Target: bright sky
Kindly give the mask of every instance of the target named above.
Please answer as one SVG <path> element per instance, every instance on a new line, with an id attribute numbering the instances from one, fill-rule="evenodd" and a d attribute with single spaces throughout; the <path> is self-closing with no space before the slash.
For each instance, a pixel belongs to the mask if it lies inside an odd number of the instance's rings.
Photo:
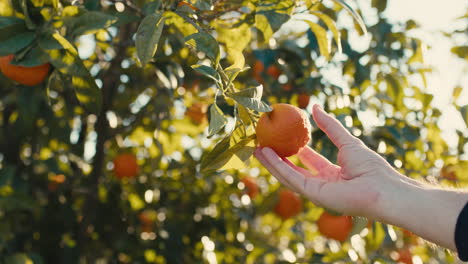
<path id="1" fill-rule="evenodd" d="M 435 72 L 428 77 L 428 91 L 435 95 L 434 104 L 442 110 L 443 114 L 439 126 L 445 130 L 444 135 L 451 145 L 456 143 L 457 138 L 454 130 L 455 128 L 466 132 L 467 130 L 460 116 L 453 107 L 449 106 L 450 101 L 453 88 L 457 85 L 462 85 L 464 90 L 458 101 L 459 105 L 468 104 L 468 67 L 467 63 L 450 54 L 450 50 L 452 43 L 441 35 L 440 31 L 450 31 L 456 27 L 460 28 L 460 23 L 455 22 L 455 19 L 464 15 L 468 6 L 467 0 L 448 0 L 444 1 L 436 0 L 388 0 L 388 7 L 385 14 L 392 21 L 404 21 L 412 19 L 422 26 L 422 31 L 420 36 L 431 47 L 426 54 L 426 62 L 435 68 Z"/>

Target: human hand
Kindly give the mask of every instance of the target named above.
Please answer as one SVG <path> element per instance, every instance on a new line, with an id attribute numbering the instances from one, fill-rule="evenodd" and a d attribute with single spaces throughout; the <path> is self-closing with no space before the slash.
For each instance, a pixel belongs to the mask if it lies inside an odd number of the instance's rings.
<path id="1" fill-rule="evenodd" d="M 331 140 L 338 149 L 338 166 L 333 163 L 307 146 L 302 149 L 297 155 L 308 170 L 295 165 L 285 158 L 280 158 L 271 148 L 258 148 L 254 153 L 257 158 L 279 181 L 292 190 L 305 196 L 317 205 L 350 215 L 359 215 L 369 217 L 374 217 L 378 214 L 377 210 L 382 195 L 393 195 L 400 182 L 411 181 L 397 172 L 379 155 L 364 145 L 362 141 L 352 135 L 334 118 L 322 110 L 319 106 L 315 105 L 313 109 L 313 117 L 317 125 Z"/>

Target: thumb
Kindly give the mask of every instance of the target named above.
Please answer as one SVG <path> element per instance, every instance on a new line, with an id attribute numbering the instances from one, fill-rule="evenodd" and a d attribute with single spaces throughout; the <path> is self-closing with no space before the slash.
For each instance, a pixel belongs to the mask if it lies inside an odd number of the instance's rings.
<path id="1" fill-rule="evenodd" d="M 359 144 L 360 140 L 355 137 L 336 119 L 325 112 L 319 105 L 315 104 L 313 107 L 313 118 L 316 123 L 320 129 L 324 132 L 337 147 L 340 148 L 345 145 L 350 144 Z"/>

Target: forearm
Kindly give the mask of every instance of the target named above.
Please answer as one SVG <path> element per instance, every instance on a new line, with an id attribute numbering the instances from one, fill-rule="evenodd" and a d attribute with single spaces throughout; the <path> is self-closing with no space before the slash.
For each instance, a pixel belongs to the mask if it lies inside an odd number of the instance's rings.
<path id="1" fill-rule="evenodd" d="M 460 212 L 468 200 L 468 193 L 454 190 L 445 190 L 416 182 L 408 181 L 403 178 L 398 177 L 394 177 L 391 184 L 393 187 L 384 192 L 379 200 L 375 216 L 380 221 L 407 229 L 423 238 L 442 246 L 450 249 L 455 250 L 454 236 L 456 223 Z"/>

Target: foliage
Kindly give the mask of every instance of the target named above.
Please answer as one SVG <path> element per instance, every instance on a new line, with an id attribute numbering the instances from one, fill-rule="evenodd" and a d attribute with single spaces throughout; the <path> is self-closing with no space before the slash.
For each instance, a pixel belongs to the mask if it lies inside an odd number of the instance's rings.
<path id="1" fill-rule="evenodd" d="M 425 66 L 422 54 L 424 43 L 406 33 L 418 27 L 411 21 L 402 25 L 393 25 L 381 15 L 387 6 L 384 0 L 372 0 L 372 8 L 354 8 L 355 2 L 303 0 L 217 0 L 119 1 L 0 0 L 0 57 L 15 53 L 16 65 L 35 66 L 48 62 L 54 67 L 46 83 L 31 87 L 19 85 L 0 74 L 0 262 L 12 263 L 151 263 L 256 263 L 354 261 L 392 263 L 391 252 L 408 245 L 402 230 L 378 223 L 366 228 L 366 220 L 355 219 L 353 238 L 342 243 L 326 239 L 317 231 L 316 222 L 323 210 L 308 202 L 299 216 L 283 221 L 273 213 L 279 185 L 251 156 L 255 146 L 255 124 L 261 112 L 269 112 L 271 103 L 295 103 L 299 94 L 306 94 L 338 117 L 353 133 L 412 178 L 439 179 L 438 172 L 445 163 L 464 167 L 460 160 L 466 141 L 463 131 L 459 133 L 459 147 L 450 149 L 436 124 L 441 112 L 431 105 L 432 95 L 425 92 L 425 74 L 431 70 Z M 140 174 L 134 179 L 117 179 L 113 174 L 113 159 L 121 153 L 134 153 L 137 158 Z M 432 249 L 417 241 L 411 244 L 412 252 L 424 261 L 452 262 L 454 257 L 440 249 Z M 319 129 L 312 132 L 312 146 L 331 160 L 336 160 L 336 150 Z M 260 193 L 252 200 L 241 192 L 240 172 L 254 176 Z M 209 123 L 195 122 L 184 112 L 193 105 L 209 105 Z M 259 60 L 267 70 L 272 64 L 280 70 L 280 76 L 261 71 L 259 82 L 250 68 Z M 457 181 L 442 179 L 445 184 L 465 184 L 467 179 L 458 173 Z M 369 41 L 368 47 L 360 47 L 355 38 Z M 466 118 L 467 106 L 459 108 Z"/>

